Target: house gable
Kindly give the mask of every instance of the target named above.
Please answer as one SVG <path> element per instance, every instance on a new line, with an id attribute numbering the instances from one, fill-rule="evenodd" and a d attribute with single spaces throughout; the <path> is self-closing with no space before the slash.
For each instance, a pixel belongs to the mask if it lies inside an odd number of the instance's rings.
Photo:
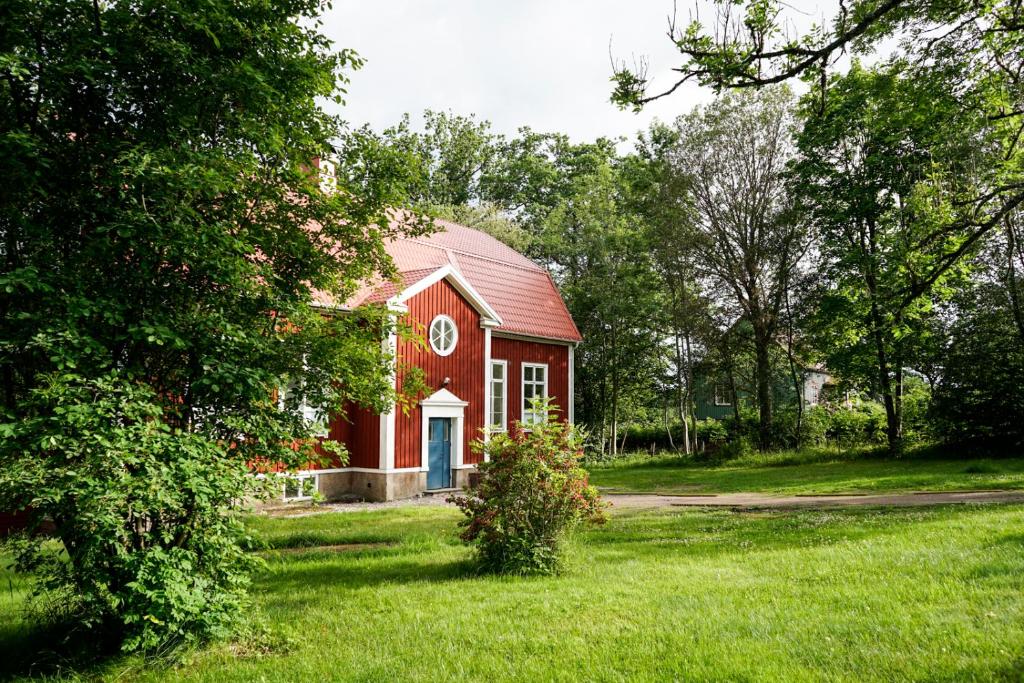
<path id="1" fill-rule="evenodd" d="M 396 348 L 400 370 L 404 365 L 422 369 L 430 393 L 443 390 L 466 401 L 461 453 L 466 464 L 480 462 L 481 456 L 470 448 L 471 442 L 479 438 L 484 424 L 484 402 L 482 392 L 485 382 L 485 344 L 488 331 L 481 327 L 482 317 L 475 306 L 462 294 L 448 278 L 444 277 L 412 294 L 402 302 L 406 308 L 405 318 L 426 339 L 431 321 L 439 315 L 448 316 L 458 328 L 458 341 L 454 350 L 448 355 L 439 355 L 427 344 L 418 343 L 414 340 L 398 340 Z M 423 467 L 420 456 L 422 427 L 420 410 L 414 408 L 405 415 L 399 410 L 395 417 L 395 469 Z M 402 389 L 405 373 L 399 371 L 398 386 Z"/>

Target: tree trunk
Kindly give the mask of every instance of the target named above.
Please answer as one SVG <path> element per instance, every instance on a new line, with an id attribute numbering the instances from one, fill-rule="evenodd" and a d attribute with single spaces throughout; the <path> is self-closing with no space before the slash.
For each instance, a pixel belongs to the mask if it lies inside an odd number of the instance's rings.
<path id="1" fill-rule="evenodd" d="M 798 373 L 794 350 L 794 335 L 792 314 L 789 297 L 788 286 L 785 293 L 785 301 L 787 317 L 787 346 L 786 350 L 793 384 L 796 397 L 797 407 L 796 430 L 794 438 L 794 447 L 799 450 L 802 444 L 802 421 L 804 409 L 804 392 L 803 371 Z"/>
<path id="2" fill-rule="evenodd" d="M 771 340 L 765 331 L 755 330 L 756 387 L 759 416 L 759 446 L 762 451 L 770 450 L 772 438 L 771 374 L 770 355 L 770 346 Z"/>
<path id="3" fill-rule="evenodd" d="M 618 455 L 618 399 L 619 385 L 616 329 L 613 324 L 611 331 L 612 353 L 612 400 L 611 433 L 612 455 L 613 457 Z"/>
<path id="4" fill-rule="evenodd" d="M 881 317 L 874 297 L 873 278 L 869 278 L 869 294 L 871 298 L 871 321 L 872 335 L 875 345 L 878 364 L 878 375 L 879 387 L 886 413 L 887 428 L 886 433 L 888 449 L 891 455 L 898 455 L 902 449 L 902 437 L 900 419 L 892 388 L 892 378 L 889 364 L 889 360 L 882 331 Z"/>
<path id="5" fill-rule="evenodd" d="M 682 343 L 681 334 L 677 328 L 675 336 L 676 371 L 677 391 L 677 406 L 680 420 L 683 426 L 684 450 L 686 454 L 690 454 L 690 445 L 689 428 L 687 422 L 686 406 L 687 402 L 688 384 L 684 385 L 683 373 L 684 375 L 683 362 Z"/>
<path id="6" fill-rule="evenodd" d="M 1011 306 L 1020 341 L 1024 344 L 1024 313 L 1020 299 L 1016 270 L 1016 264 L 1017 252 L 1021 249 L 1016 234 L 1016 228 L 1009 216 L 1006 220 L 1007 236 L 1007 263 L 1008 289 Z"/>
<path id="7" fill-rule="evenodd" d="M 692 354 L 692 347 L 689 333 L 688 331 L 684 337 L 684 346 L 687 370 L 686 387 L 684 398 L 686 406 L 685 411 L 690 421 L 691 426 L 687 431 L 688 435 L 692 435 L 693 448 L 693 452 L 696 452 L 697 446 L 697 421 L 694 400 L 694 376 Z M 691 452 L 687 444 L 687 453 Z"/>

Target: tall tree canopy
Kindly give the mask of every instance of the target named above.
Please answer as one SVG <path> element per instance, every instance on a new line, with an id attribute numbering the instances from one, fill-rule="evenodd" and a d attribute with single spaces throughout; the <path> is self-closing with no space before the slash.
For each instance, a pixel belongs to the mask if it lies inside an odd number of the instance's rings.
<path id="1" fill-rule="evenodd" d="M 320 0 L 279 3 L 218 0 L 190 3 L 157 1 L 17 0 L 5 4 L 0 29 L 0 367 L 4 383 L 0 435 L 0 505 L 52 520 L 67 562 L 31 542 L 20 547 L 19 567 L 42 576 L 41 590 L 57 591 L 68 612 L 129 650 L 224 631 L 242 600 L 247 562 L 231 512 L 260 482 L 249 474 L 254 463 L 302 464 L 313 456 L 310 443 L 318 427 L 304 418 L 303 404 L 339 411 L 349 399 L 381 408 L 394 399 L 388 378 L 393 362 L 379 342 L 391 322 L 381 314 L 329 316 L 313 305 L 315 291 L 343 300 L 361 278 L 391 269 L 382 242 L 398 231 L 385 209 L 401 205 L 410 176 L 403 159 L 385 148 L 343 152 L 336 192 L 324 191 L 311 161 L 328 153 L 342 123 L 320 109 L 318 98 L 340 101 L 348 72 L 362 63 L 351 50 L 335 51 L 319 30 Z M 275 389 L 286 384 L 296 389 L 275 401 Z"/>
<path id="2" fill-rule="evenodd" d="M 773 379 L 770 352 L 777 342 L 784 302 L 793 274 L 806 248 L 804 231 L 787 210 L 788 202 L 783 173 L 793 153 L 791 99 L 787 90 L 775 89 L 754 93 L 729 94 L 678 121 L 680 142 L 670 155 L 676 172 L 687 178 L 693 205 L 695 244 L 700 253 L 699 268 L 717 289 L 717 300 L 731 303 L 737 318 L 743 318 L 751 325 L 756 363 L 755 382 L 762 448 L 769 448 L 771 441 Z"/>
<path id="3" fill-rule="evenodd" d="M 928 336 L 927 319 L 934 313 L 934 302 L 948 295 L 953 279 L 967 267 L 965 258 L 940 269 L 939 262 L 963 244 L 962 234 L 935 229 L 944 218 L 940 194 L 943 177 L 969 179 L 982 161 L 984 150 L 976 148 L 976 138 L 949 137 L 942 125 L 953 105 L 926 87 L 901 75 L 898 68 L 871 70 L 855 65 L 848 75 L 832 78 L 824 111 L 811 96 L 803 105 L 816 111 L 805 115 L 806 122 L 799 138 L 800 158 L 793 166 L 791 189 L 803 217 L 813 224 L 819 236 L 818 248 L 823 261 L 821 296 L 813 328 L 830 368 L 865 386 L 875 386 L 886 408 L 888 444 L 898 451 L 902 435 L 902 380 L 905 367 L 914 365 L 914 354 Z M 908 296 L 908 288 L 916 288 L 923 277 L 931 281 L 915 296 Z M 926 100 L 929 107 L 904 106 Z"/>
<path id="4" fill-rule="evenodd" d="M 645 69 L 617 68 L 613 78 L 616 84 L 612 99 L 622 106 L 641 107 L 652 100 L 670 95 L 682 84 L 690 80 L 717 88 L 752 88 L 802 77 L 817 85 L 818 113 L 824 113 L 829 95 L 829 73 L 845 53 L 869 54 L 894 44 L 887 64 L 942 102 L 940 129 L 951 139 L 973 139 L 978 149 L 987 148 L 993 153 L 967 177 L 937 173 L 930 175 L 936 207 L 933 233 L 942 237 L 947 249 L 934 254 L 929 263 L 905 281 L 902 296 L 907 304 L 925 293 L 1024 202 L 1024 152 L 1021 148 L 1024 114 L 1024 28 L 1019 19 L 1024 8 L 1020 0 L 980 3 L 961 0 L 950 2 L 916 2 L 912 0 L 860 0 L 838 4 L 832 24 L 817 26 L 803 36 L 789 32 L 783 3 L 772 0 L 751 0 L 738 3 L 717 1 L 718 12 L 710 32 L 698 21 L 671 27 L 671 38 L 685 60 L 677 69 L 678 79 L 671 87 L 651 95 Z M 900 101 L 900 106 L 927 116 L 932 103 L 929 96 Z"/>

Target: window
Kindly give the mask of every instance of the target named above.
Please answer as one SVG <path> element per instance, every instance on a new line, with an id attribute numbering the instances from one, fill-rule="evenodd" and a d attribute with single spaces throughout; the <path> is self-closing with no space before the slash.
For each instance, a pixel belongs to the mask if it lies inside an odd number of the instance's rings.
<path id="1" fill-rule="evenodd" d="M 523 404 L 522 421 L 523 425 L 538 424 L 547 418 L 545 412 L 535 412 L 532 405 L 532 400 L 547 398 L 547 365 L 541 364 L 524 364 L 522 368 L 522 390 Z"/>
<path id="2" fill-rule="evenodd" d="M 429 343 L 433 350 L 440 356 L 446 356 L 451 354 L 454 350 L 458 340 L 458 332 L 455 323 L 450 317 L 443 315 L 438 315 L 431 323 L 429 330 Z"/>
<path id="3" fill-rule="evenodd" d="M 491 363 L 489 415 L 489 426 L 492 431 L 505 431 L 507 427 L 507 361 L 498 360 Z"/>
<path id="4" fill-rule="evenodd" d="M 283 501 L 294 501 L 311 500 L 318 490 L 318 475 L 314 474 L 297 474 L 299 475 L 286 476 L 283 485 Z"/>
<path id="5" fill-rule="evenodd" d="M 327 194 L 334 194 L 337 190 L 337 166 L 335 158 L 330 157 L 326 158 L 321 158 L 319 162 L 319 182 L 321 191 Z"/>
<path id="6" fill-rule="evenodd" d="M 278 390 L 278 405 L 281 410 L 294 406 L 299 410 L 304 420 L 308 423 L 317 426 L 317 435 L 323 437 L 328 436 L 328 426 L 326 416 L 320 408 L 308 401 L 303 391 L 302 382 L 293 379 Z"/>
<path id="7" fill-rule="evenodd" d="M 720 380 L 714 383 L 714 404 L 717 406 L 732 406 L 731 393 L 731 387 L 729 382 Z"/>

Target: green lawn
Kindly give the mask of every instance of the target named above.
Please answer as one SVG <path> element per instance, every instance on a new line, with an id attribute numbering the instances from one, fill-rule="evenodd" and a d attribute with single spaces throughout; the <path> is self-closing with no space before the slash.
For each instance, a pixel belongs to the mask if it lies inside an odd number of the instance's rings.
<path id="1" fill-rule="evenodd" d="M 268 570 L 257 579 L 256 602 L 275 631 L 295 644 L 258 656 L 245 644 L 221 644 L 189 654 L 184 662 L 171 668 L 134 659 L 114 661 L 80 673 L 96 678 L 146 681 L 451 680 L 466 681 L 771 680 L 899 681 L 1020 680 L 1024 673 L 1024 506 L 950 506 L 929 509 L 743 512 L 695 510 L 619 513 L 607 526 L 584 533 L 571 544 L 567 570 L 558 577 L 513 579 L 474 575 L 468 550 L 454 540 L 456 513 L 452 509 L 424 507 L 253 521 L 253 526 L 272 548 Z M 42 642 L 18 622 L 13 611 L 21 599 L 16 585 L 0 605 L 3 624 L 0 666 L 26 666 Z"/>
<path id="2" fill-rule="evenodd" d="M 884 458 L 871 451 L 845 451 L 823 449 L 769 454 L 755 454 L 719 465 L 699 465 L 680 457 L 660 457 L 638 456 L 623 458 L 610 464 L 591 467 L 591 482 L 611 492 L 706 493 L 755 492 L 786 494 L 905 491 L 944 491 L 990 489 L 1024 489 L 1024 457 L 1001 457 L 954 459 L 941 452 L 917 451 L 901 459 Z"/>

